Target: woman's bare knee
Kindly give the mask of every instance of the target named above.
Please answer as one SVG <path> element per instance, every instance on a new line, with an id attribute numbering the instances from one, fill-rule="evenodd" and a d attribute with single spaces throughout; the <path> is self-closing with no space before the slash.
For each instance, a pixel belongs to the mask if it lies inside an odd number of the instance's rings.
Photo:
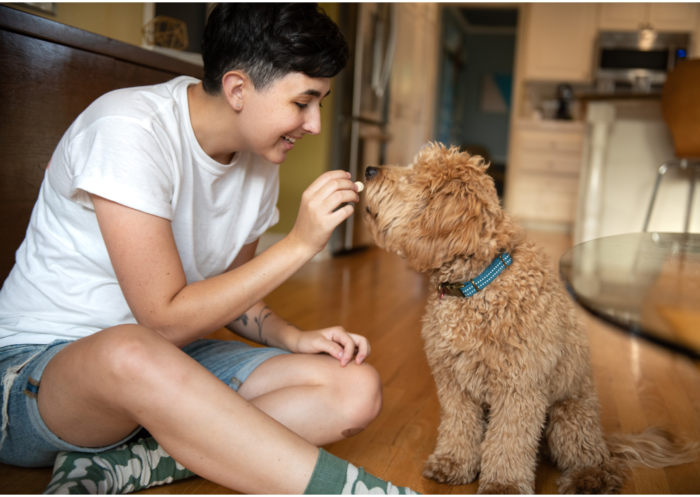
<path id="1" fill-rule="evenodd" d="M 382 406 L 382 387 L 379 375 L 373 367 L 367 364 L 355 365 L 351 363 L 345 369 L 344 374 L 340 374 L 333 387 L 341 396 L 340 406 L 343 411 L 344 416 L 348 421 L 348 428 L 343 431 L 343 436 L 348 437 L 360 432 L 365 428 L 378 416 Z"/>
<path id="2" fill-rule="evenodd" d="M 146 380 L 158 370 L 157 363 L 161 356 L 160 349 L 175 347 L 162 337 L 148 328 L 138 325 L 123 325 L 104 331 L 100 341 L 94 344 L 96 356 L 105 374 L 109 375 L 116 381 L 129 382 L 135 379 Z"/>

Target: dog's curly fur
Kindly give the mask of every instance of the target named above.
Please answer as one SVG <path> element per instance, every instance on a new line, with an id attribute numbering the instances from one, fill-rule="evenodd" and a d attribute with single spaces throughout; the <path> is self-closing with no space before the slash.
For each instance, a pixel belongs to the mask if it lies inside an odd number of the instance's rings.
<path id="1" fill-rule="evenodd" d="M 412 268 L 429 274 L 432 288 L 422 329 L 425 349 L 435 380 L 442 412 L 436 449 L 425 465 L 424 476 L 447 484 L 467 484 L 479 476 L 479 493 L 533 493 L 537 452 L 543 434 L 548 442 L 551 457 L 563 473 L 558 483 L 562 493 L 608 493 L 620 490 L 627 467 L 636 463 L 659 467 L 693 461 L 698 444 L 680 444 L 660 430 L 651 429 L 639 436 L 618 436 L 613 443 L 604 438 L 599 419 L 599 408 L 590 363 L 587 336 L 574 307 L 545 255 L 499 205 L 493 181 L 487 174 L 483 159 L 439 144 L 427 144 L 409 167 L 383 166 L 371 171 L 377 174 L 367 180 L 365 221 L 378 246 L 403 256 Z M 514 261 L 497 279 L 470 298 L 438 297 L 438 285 L 443 282 L 466 282 L 476 277 L 502 252 L 508 252 Z"/>

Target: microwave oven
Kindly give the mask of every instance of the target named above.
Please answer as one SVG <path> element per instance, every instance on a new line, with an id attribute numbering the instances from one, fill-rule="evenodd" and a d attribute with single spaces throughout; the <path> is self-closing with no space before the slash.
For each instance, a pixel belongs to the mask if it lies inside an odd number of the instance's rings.
<path id="1" fill-rule="evenodd" d="M 600 91 L 609 92 L 629 90 L 644 92 L 649 92 L 661 87 L 666 79 L 666 74 L 689 56 L 690 35 L 686 33 L 677 33 L 657 32 L 650 29 L 643 29 L 635 32 L 601 32 L 598 39 L 596 78 L 597 87 Z"/>

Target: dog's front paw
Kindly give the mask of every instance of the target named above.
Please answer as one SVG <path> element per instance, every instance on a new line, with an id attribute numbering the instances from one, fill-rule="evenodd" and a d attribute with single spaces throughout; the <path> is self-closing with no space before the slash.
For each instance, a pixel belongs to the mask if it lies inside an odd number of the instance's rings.
<path id="1" fill-rule="evenodd" d="M 534 490 L 532 485 L 525 483 L 508 483 L 492 482 L 482 483 L 480 480 L 478 491 L 479 494 L 506 494 L 510 495 L 519 494 L 533 494 Z"/>
<path id="2" fill-rule="evenodd" d="M 575 468 L 564 471 L 561 477 L 557 482 L 561 494 L 604 494 L 617 493 L 623 485 L 624 479 L 624 466 L 611 463 L 605 463 L 601 465 L 593 467 Z"/>
<path id="3" fill-rule="evenodd" d="M 424 465 L 423 476 L 432 479 L 441 483 L 446 483 L 454 485 L 461 485 L 471 483 L 475 478 L 478 471 L 478 465 L 475 464 L 471 465 L 459 462 L 448 456 L 439 456 L 432 454 Z"/>

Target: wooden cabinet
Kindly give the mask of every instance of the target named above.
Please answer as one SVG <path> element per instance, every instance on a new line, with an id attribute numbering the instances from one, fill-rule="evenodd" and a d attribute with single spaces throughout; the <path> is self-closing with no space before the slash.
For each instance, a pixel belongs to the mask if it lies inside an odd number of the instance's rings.
<path id="1" fill-rule="evenodd" d="M 571 225 L 575 221 L 578 188 L 584 138 L 584 126 L 581 122 L 533 121 L 524 121 L 514 125 L 510 169 L 507 187 L 506 209 L 522 221 L 545 222 Z"/>
<path id="2" fill-rule="evenodd" d="M 592 76 L 592 53 L 595 41 L 597 24 L 597 5 L 589 3 L 534 3 L 529 6 L 529 21 L 526 26 L 527 32 L 525 37 L 526 51 L 524 74 L 526 80 L 582 82 L 590 81 Z"/>
<path id="3" fill-rule="evenodd" d="M 697 29 L 698 3 L 605 3 L 600 5 L 599 18 L 599 29 L 604 30 L 637 30 L 644 26 L 649 26 L 658 31 L 672 31 L 693 32 Z"/>

